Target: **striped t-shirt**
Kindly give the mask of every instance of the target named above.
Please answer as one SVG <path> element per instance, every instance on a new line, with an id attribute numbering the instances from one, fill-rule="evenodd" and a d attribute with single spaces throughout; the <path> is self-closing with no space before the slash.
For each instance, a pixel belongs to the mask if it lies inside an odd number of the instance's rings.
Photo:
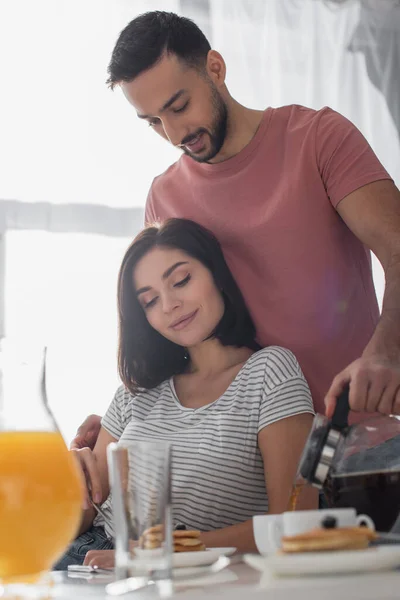
<path id="1" fill-rule="evenodd" d="M 245 521 L 254 515 L 268 511 L 268 504 L 262 458 L 258 445 L 258 433 L 264 428 L 281 419 L 301 413 L 314 413 L 310 391 L 296 359 L 290 351 L 275 346 L 262 349 L 248 359 L 223 395 L 213 402 L 200 408 L 193 409 L 182 406 L 175 392 L 173 380 L 167 380 L 152 390 L 145 390 L 134 396 L 123 385 L 119 388 L 102 422 L 103 427 L 114 437 L 122 441 L 166 441 L 172 443 L 172 495 L 174 524 L 179 523 L 203 531 L 213 530 Z M 112 517 L 110 496 L 103 505 L 103 510 Z M 104 524 L 99 516 L 95 521 L 96 525 Z M 290 444 L 290 440 L 282 440 L 283 445 Z M 112 535 L 105 525 L 107 535 Z"/>

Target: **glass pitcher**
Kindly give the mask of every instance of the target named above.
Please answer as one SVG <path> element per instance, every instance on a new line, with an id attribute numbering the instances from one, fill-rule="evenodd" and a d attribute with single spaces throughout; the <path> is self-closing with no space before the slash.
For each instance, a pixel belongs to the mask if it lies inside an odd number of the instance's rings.
<path id="1" fill-rule="evenodd" d="M 373 520 L 377 531 L 386 532 L 390 531 L 395 523 L 400 512 L 400 422 L 397 417 L 384 415 L 367 419 L 348 428 L 347 422 L 349 410 L 347 388 L 338 400 L 336 410 L 331 420 L 321 415 L 316 416 L 299 465 L 295 488 L 298 492 L 304 483 L 308 483 L 323 490 L 328 506 L 332 508 L 353 507 L 360 513 L 367 514 Z"/>
<path id="2" fill-rule="evenodd" d="M 45 385 L 45 355 L 43 351 L 21 352 L 5 345 L 4 340 L 0 349 L 0 595 L 6 591 L 8 585 L 36 583 L 41 580 L 41 576 L 49 570 L 75 536 L 80 522 L 83 496 L 83 483 L 78 466 L 65 444 L 47 404 Z"/>

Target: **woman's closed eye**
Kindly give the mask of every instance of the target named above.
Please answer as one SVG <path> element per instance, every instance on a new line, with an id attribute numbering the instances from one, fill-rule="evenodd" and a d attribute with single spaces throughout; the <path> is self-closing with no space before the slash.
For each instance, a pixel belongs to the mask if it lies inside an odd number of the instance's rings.
<path id="1" fill-rule="evenodd" d="M 144 310 L 147 310 L 151 308 L 155 305 L 158 300 L 158 296 L 155 296 L 147 300 L 147 299 L 144 298 L 141 300 L 141 304 Z M 185 286 L 190 280 L 191 278 L 191 274 L 187 274 L 184 278 L 174 283 L 173 286 L 175 288 L 180 288 Z"/>
<path id="2" fill-rule="evenodd" d="M 158 297 L 154 297 L 145 303 L 144 301 L 142 305 L 144 310 L 148 309 L 155 305 L 156 301 L 157 301 Z"/>
<path id="3" fill-rule="evenodd" d="M 172 286 L 175 287 L 182 287 L 186 285 L 190 280 L 191 279 L 191 275 L 189 273 L 185 278 L 177 282 Z"/>

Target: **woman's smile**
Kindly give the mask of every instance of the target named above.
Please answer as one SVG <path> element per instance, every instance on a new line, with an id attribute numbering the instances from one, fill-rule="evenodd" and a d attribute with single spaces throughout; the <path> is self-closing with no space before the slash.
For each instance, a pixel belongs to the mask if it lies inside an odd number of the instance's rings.
<path id="1" fill-rule="evenodd" d="M 173 322 L 169 327 L 174 330 L 181 330 L 188 326 L 196 317 L 199 309 L 197 309 L 188 314 L 181 317 Z"/>

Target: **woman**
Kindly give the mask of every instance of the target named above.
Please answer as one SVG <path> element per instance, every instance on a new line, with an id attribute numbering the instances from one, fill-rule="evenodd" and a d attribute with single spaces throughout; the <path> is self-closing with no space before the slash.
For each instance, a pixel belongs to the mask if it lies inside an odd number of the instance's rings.
<path id="1" fill-rule="evenodd" d="M 175 450 L 172 468 L 172 485 L 174 521 L 201 531 L 201 539 L 207 547 L 235 546 L 241 551 L 255 551 L 251 517 L 262 512 L 280 513 L 286 509 L 299 458 L 312 423 L 313 407 L 309 389 L 297 361 L 290 351 L 277 347 L 260 348 L 255 340 L 256 332 L 243 298 L 224 259 L 219 243 L 212 234 L 192 221 L 172 218 L 160 227 L 149 227 L 139 234 L 127 251 L 120 270 L 118 285 L 119 333 L 119 371 L 123 384 L 118 390 L 103 420 L 100 434 L 93 452 L 87 448 L 75 451 L 90 484 L 93 498 L 111 518 L 106 452 L 109 442 L 160 439 L 172 441 Z M 110 533 L 87 500 L 80 533 L 89 531 L 92 547 L 107 547 L 107 539 L 95 539 L 103 526 Z M 82 561 L 89 547 L 80 536 L 70 549 L 71 554 L 61 561 L 59 568 L 65 568 L 65 561 L 80 553 Z M 317 494 L 309 490 L 302 498 L 300 508 L 317 508 Z"/>

